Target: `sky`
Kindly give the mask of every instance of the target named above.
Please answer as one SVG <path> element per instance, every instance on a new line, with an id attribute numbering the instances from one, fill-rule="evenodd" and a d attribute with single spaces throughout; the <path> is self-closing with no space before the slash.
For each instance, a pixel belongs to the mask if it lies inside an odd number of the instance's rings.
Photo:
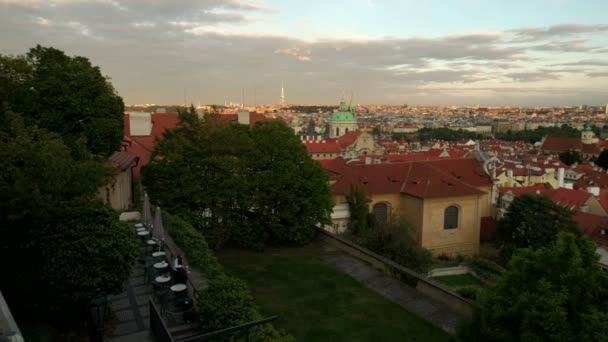
<path id="1" fill-rule="evenodd" d="M 342 97 L 353 98 L 356 104 L 527 106 L 606 105 L 608 98 L 608 0 L 528 0 L 441 0 L 305 0 L 0 0 L 0 55 L 20 55 L 37 44 L 59 48 L 68 54 L 88 57 L 109 79 L 127 104 L 162 104 L 243 102 L 247 105 L 278 103 L 283 85 L 287 102 L 295 104 L 337 104 Z"/>

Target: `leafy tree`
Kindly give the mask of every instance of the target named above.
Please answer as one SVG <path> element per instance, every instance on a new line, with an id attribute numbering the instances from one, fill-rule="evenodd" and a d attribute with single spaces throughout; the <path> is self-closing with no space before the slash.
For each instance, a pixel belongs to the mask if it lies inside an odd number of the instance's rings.
<path id="1" fill-rule="evenodd" d="M 404 266 L 419 272 L 426 272 L 432 263 L 432 253 L 426 249 L 419 247 L 412 236 L 414 228 L 410 223 L 398 217 L 395 217 L 385 223 L 375 222 L 375 220 L 368 221 L 373 223 L 364 231 L 358 235 L 358 239 L 363 246 L 375 252 Z"/>
<path id="2" fill-rule="evenodd" d="M 333 202 L 329 189 L 327 175 L 317 162 L 312 159 L 306 151 L 305 147 L 291 129 L 279 121 L 263 121 L 255 124 L 251 131 L 251 136 L 255 147 L 251 153 L 245 156 L 246 163 L 253 172 L 250 180 L 254 180 L 253 189 L 253 205 L 256 216 L 255 220 L 269 231 L 271 240 L 276 243 L 291 243 L 302 244 L 310 241 L 315 234 L 315 226 L 320 223 L 329 223 L 329 217 L 333 206 Z"/>
<path id="3" fill-rule="evenodd" d="M 97 288 L 107 294 L 119 291 L 130 270 L 135 251 L 135 243 L 131 232 L 118 222 L 117 213 L 94 200 L 99 185 L 104 184 L 107 173 L 102 164 L 86 153 L 79 153 L 78 159 L 58 134 L 25 125 L 21 116 L 8 112 L 4 115 L 0 133 L 0 203 L 0 257 L 5 261 L 4 272 L 8 275 L 1 285 L 8 298 L 15 301 L 20 309 L 30 309 L 34 307 L 39 311 L 62 312 L 56 317 L 61 318 L 80 313 L 80 306 L 95 295 Z"/>
<path id="4" fill-rule="evenodd" d="M 545 246 L 553 242 L 557 234 L 562 231 L 580 234 L 577 223 L 572 219 L 574 212 L 555 203 L 548 198 L 540 195 L 523 194 L 515 199 L 510 206 L 506 215 L 503 219 L 499 221 L 497 227 L 496 242 L 501 247 L 501 251 L 503 258 L 508 259 L 517 248 L 525 248 L 530 247 L 534 249 Z"/>
<path id="5" fill-rule="evenodd" d="M 349 206 L 350 214 L 350 218 L 348 224 L 348 230 L 355 235 L 365 232 L 370 224 L 368 219 L 369 215 L 369 204 L 370 200 L 367 195 L 364 188 L 351 186 L 350 193 L 346 196 L 346 200 Z"/>
<path id="6" fill-rule="evenodd" d="M 598 157 L 595 163 L 604 169 L 608 169 L 608 150 L 603 150 Z"/>
<path id="7" fill-rule="evenodd" d="M 566 233 L 559 233 L 555 242 L 537 250 L 525 249 L 516 252 L 509 264 L 508 269 L 495 286 L 487 290 L 476 303 L 473 321 L 460 332 L 462 339 L 469 341 L 604 341 L 608 335 L 608 275 L 599 268 L 594 243 L 584 237 Z"/>
<path id="8" fill-rule="evenodd" d="M 571 165 L 575 163 L 580 163 L 581 161 L 581 157 L 579 152 L 575 151 L 566 151 L 559 154 L 559 159 L 566 164 L 570 166 Z"/>
<path id="9" fill-rule="evenodd" d="M 204 121 L 194 117 L 183 118 L 178 129 L 165 133 L 153 156 L 153 160 L 141 171 L 151 196 L 162 205 L 183 216 L 204 232 L 210 245 L 216 248 L 229 241 L 250 247 L 261 248 L 267 243 L 306 243 L 313 237 L 315 224 L 327 222 L 332 205 L 326 174 L 307 154 L 303 145 L 288 127 L 279 122 L 259 122 L 251 130 L 248 126 L 231 124 L 217 120 L 213 114 L 207 114 Z"/>
<path id="10" fill-rule="evenodd" d="M 461 129 L 455 130 L 443 127 L 439 128 L 428 128 L 426 127 L 418 130 L 417 134 L 423 142 L 430 140 L 459 141 L 458 140 L 480 139 L 484 137 L 479 134 L 472 132 L 465 131 Z"/>
<path id="11" fill-rule="evenodd" d="M 102 75 L 99 68 L 92 65 L 86 57 L 70 57 L 60 50 L 39 46 L 35 46 L 24 56 L 0 56 L 0 117 L 7 110 L 23 114 L 27 125 L 35 125 L 61 134 L 68 145 L 73 147 L 79 139 L 85 139 L 88 150 L 106 157 L 119 148 L 123 135 L 123 120 L 124 104 L 107 78 Z"/>

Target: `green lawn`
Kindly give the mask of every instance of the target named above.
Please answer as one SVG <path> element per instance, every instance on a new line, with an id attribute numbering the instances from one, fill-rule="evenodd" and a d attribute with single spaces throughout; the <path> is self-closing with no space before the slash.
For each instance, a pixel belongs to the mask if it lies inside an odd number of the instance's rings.
<path id="1" fill-rule="evenodd" d="M 300 341 L 446 341 L 450 338 L 446 333 L 374 292 L 352 278 L 336 270 L 305 249 L 289 249 L 267 254 L 250 252 L 222 252 L 217 255 L 228 271 L 246 281 L 251 289 L 262 314 L 267 316 L 278 315 L 280 319 L 274 325 L 289 332 Z"/>
<path id="2" fill-rule="evenodd" d="M 448 286 L 449 287 L 454 289 L 459 288 L 465 286 L 473 285 L 482 287 L 485 285 L 481 281 L 469 274 L 464 274 L 460 275 L 453 275 L 447 276 L 435 277 L 429 278 L 438 282 Z"/>

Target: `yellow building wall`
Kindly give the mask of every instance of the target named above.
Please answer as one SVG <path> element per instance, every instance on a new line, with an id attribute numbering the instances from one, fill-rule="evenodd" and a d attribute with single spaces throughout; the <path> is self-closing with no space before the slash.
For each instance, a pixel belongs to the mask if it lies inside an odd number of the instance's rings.
<path id="1" fill-rule="evenodd" d="M 458 254 L 471 255 L 478 254 L 479 250 L 480 222 L 480 199 L 478 195 L 455 197 L 450 198 L 428 199 L 424 200 L 422 237 L 421 246 L 430 250 L 435 255 L 445 254 L 446 255 L 454 255 Z M 457 228 L 453 229 L 444 229 L 444 210 L 450 205 L 455 205 L 459 207 L 459 224 Z"/>
<path id="2" fill-rule="evenodd" d="M 590 196 L 589 198 L 584 204 L 588 206 L 588 213 L 600 216 L 608 216 L 608 214 L 601 205 L 601 203 L 594 196 Z"/>
<path id="3" fill-rule="evenodd" d="M 413 236 L 419 245 L 430 250 L 435 255 L 443 254 L 448 255 L 473 255 L 479 253 L 480 217 L 485 216 L 490 216 L 492 208 L 491 203 L 491 197 L 488 192 L 481 195 L 477 195 L 435 199 L 422 199 L 412 196 L 400 194 L 380 194 L 370 195 L 369 209 L 371 213 L 376 203 L 387 203 L 389 207 L 389 217 L 396 217 L 403 218 L 414 227 Z M 447 230 L 443 229 L 445 208 L 451 205 L 456 205 L 460 208 L 459 215 L 459 228 Z M 335 204 L 346 203 L 346 198 L 342 195 L 335 195 Z M 482 187 L 485 192 L 486 187 Z"/>
<path id="4" fill-rule="evenodd" d="M 107 186 L 99 187 L 97 197 L 103 201 L 103 203 L 109 203 L 112 208 L 121 211 L 129 209 L 132 203 L 132 187 L 131 168 L 114 176 L 114 177 Z"/>

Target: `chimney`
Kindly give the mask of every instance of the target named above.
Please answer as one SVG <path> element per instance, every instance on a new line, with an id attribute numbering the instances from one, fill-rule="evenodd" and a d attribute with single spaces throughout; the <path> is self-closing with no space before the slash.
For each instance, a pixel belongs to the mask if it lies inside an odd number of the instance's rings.
<path id="1" fill-rule="evenodd" d="M 507 169 L 507 177 L 509 178 L 513 178 L 513 170 L 511 169 Z"/>
<path id="2" fill-rule="evenodd" d="M 237 111 L 238 121 L 239 124 L 243 124 L 248 125 L 250 124 L 250 112 L 246 110 L 242 110 L 242 109 Z"/>
<path id="3" fill-rule="evenodd" d="M 368 155 L 365 159 L 365 163 L 366 165 L 370 165 L 372 162 L 372 158 L 369 156 Z"/>
<path id="4" fill-rule="evenodd" d="M 557 176 L 558 186 L 559 188 L 563 188 L 564 186 L 564 181 L 565 169 L 563 168 L 558 168 Z"/>
<path id="5" fill-rule="evenodd" d="M 584 213 L 588 213 L 589 211 L 589 206 L 587 205 L 583 205 L 580 207 L 580 211 Z"/>

